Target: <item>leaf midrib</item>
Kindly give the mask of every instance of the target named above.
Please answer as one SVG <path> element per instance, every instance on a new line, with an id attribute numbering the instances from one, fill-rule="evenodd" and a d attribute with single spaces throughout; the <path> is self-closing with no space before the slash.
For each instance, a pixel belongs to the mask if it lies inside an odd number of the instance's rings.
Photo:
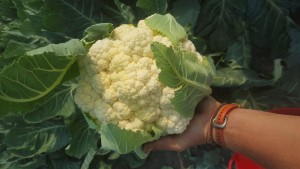
<path id="1" fill-rule="evenodd" d="M 73 5 L 68 3 L 64 0 L 61 1 L 67 6 L 73 10 L 85 19 L 89 21 L 93 24 L 96 24 L 96 22 L 87 16 L 82 12 L 78 10 L 75 6 L 71 6 Z"/>
<path id="2" fill-rule="evenodd" d="M 42 127 L 39 129 L 37 131 L 33 126 L 31 129 L 35 129 L 36 130 L 30 131 L 32 132 L 27 132 L 23 134 L 20 134 L 20 136 L 26 136 L 24 137 L 29 136 L 33 134 L 40 133 L 41 133 L 45 131 L 55 129 L 64 128 L 67 126 L 63 125 L 53 125 L 55 126 L 48 127 L 44 128 L 46 127 Z"/>
<path id="3" fill-rule="evenodd" d="M 27 102 L 36 100 L 44 96 L 54 89 L 59 83 L 62 80 L 64 76 L 67 72 L 68 68 L 76 61 L 76 58 L 72 58 L 74 59 L 71 59 L 70 63 L 66 65 L 65 70 L 63 70 L 61 74 L 57 78 L 55 82 L 48 88 L 47 89 L 40 92 L 38 91 L 34 91 L 41 94 L 34 97 L 26 98 L 16 98 L 6 95 L 8 94 L 3 95 L 3 94 L 0 95 L 0 99 L 7 100 L 5 101 L 22 102 Z M 28 90 L 32 90 L 34 89 L 28 88 Z M 18 83 L 22 85 L 24 84 L 20 83 Z M 1 82 L 0 84 L 1 86 Z M 23 87 L 25 87 L 24 85 Z M 43 94 L 44 93 L 46 94 Z"/>
<path id="4" fill-rule="evenodd" d="M 180 83 L 183 83 L 183 85 L 191 86 L 197 89 L 202 90 L 206 90 L 210 91 L 211 89 L 210 87 L 203 84 L 198 84 L 195 82 L 184 77 L 178 72 L 176 68 L 169 59 L 166 58 L 167 61 L 176 75 L 176 77 L 178 77 L 180 81 Z M 159 48 L 155 47 L 159 50 L 160 50 L 161 54 L 162 53 L 164 52 Z M 176 55 L 175 52 L 174 54 Z M 164 54 L 163 56 L 165 56 Z"/>

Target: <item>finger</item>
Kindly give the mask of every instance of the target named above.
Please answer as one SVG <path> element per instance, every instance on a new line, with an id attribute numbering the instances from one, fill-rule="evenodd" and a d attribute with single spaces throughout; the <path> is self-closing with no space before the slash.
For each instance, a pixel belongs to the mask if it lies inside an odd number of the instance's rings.
<path id="1" fill-rule="evenodd" d="M 185 141 L 180 138 L 182 137 L 174 136 L 166 136 L 168 137 L 159 138 L 161 139 L 148 143 L 146 143 L 143 147 L 145 152 L 149 153 L 150 151 L 163 150 L 168 150 L 175 151 L 179 152 L 185 150 L 187 148 L 186 145 Z"/>

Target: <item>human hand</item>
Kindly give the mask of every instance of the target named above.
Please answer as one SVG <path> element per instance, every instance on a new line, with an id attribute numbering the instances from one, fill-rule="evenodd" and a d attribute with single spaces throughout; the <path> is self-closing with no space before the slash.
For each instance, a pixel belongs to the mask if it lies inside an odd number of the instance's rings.
<path id="1" fill-rule="evenodd" d="M 211 96 L 208 96 L 197 105 L 194 116 L 187 128 L 184 132 L 180 134 L 163 137 L 155 141 L 144 144 L 143 148 L 146 153 L 157 150 L 166 150 L 179 151 L 177 152 L 183 151 L 188 148 L 194 146 L 208 143 L 212 142 L 210 134 L 210 127 L 211 119 L 214 113 L 221 104 Z"/>

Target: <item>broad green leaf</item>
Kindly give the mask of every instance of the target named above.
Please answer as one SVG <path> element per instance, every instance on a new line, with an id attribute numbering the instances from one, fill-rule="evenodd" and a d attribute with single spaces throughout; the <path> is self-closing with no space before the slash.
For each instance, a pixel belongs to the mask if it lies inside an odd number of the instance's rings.
<path id="1" fill-rule="evenodd" d="M 65 98 L 64 102 L 58 102 L 56 100 L 57 96 L 61 101 L 64 92 L 66 95 L 67 93 L 66 89 L 62 94 L 61 92 L 55 93 L 59 90 L 58 89 L 54 89 L 54 90 L 50 92 L 51 93 L 37 100 L 32 101 L 28 102 L 14 102 L 2 100 L 0 98 L 0 107 L 5 107 L 5 109 L 0 109 L 0 117 L 2 117 L 10 113 L 14 114 L 21 113 L 26 114 L 24 113 L 29 113 L 28 116 L 35 116 L 29 119 L 25 117 L 28 121 L 35 122 L 36 122 L 50 118 L 56 115 L 66 116 L 65 117 L 70 115 L 74 109 L 74 102 L 70 95 L 68 96 L 69 98 L 64 97 Z M 77 66 L 77 64 L 73 64 L 66 74 L 63 81 L 65 81 L 69 78 L 65 78 L 67 77 L 71 78 L 79 74 L 72 70 L 72 67 Z M 58 106 L 48 108 L 50 109 L 45 108 L 50 106 L 46 104 L 43 103 L 46 103 L 49 102 L 53 105 L 56 101 Z M 38 108 L 40 110 L 44 108 L 46 110 L 41 112 L 39 111 L 33 111 Z M 60 109 L 61 107 L 61 110 L 56 112 L 52 112 L 51 110 L 56 110 Z M 70 85 L 68 90 L 72 90 Z M 65 105 L 62 104 L 65 103 Z M 62 87 L 57 87 L 60 88 Z"/>
<path id="2" fill-rule="evenodd" d="M 107 159 L 111 160 L 115 160 L 119 158 L 120 157 L 120 153 L 116 152 L 111 152 L 108 157 Z"/>
<path id="3" fill-rule="evenodd" d="M 248 7 L 247 18 L 251 27 L 249 36 L 251 40 L 254 44 L 268 52 L 273 58 L 281 57 L 287 54 L 290 38 L 288 34 L 288 29 L 294 25 L 292 20 L 286 16 L 286 15 L 278 6 L 273 0 L 252 0 L 248 2 Z"/>
<path id="4" fill-rule="evenodd" d="M 26 20 L 22 22 L 18 20 L 13 20 L 13 21 L 6 24 L 5 24 L 1 30 L 1 34 L 0 38 L 1 42 L 5 43 L 5 47 L 6 46 L 8 45 L 10 41 L 16 41 L 14 42 L 24 43 L 28 45 L 39 47 L 45 46 L 45 45 L 49 44 L 49 40 L 39 35 L 35 34 L 33 34 L 37 32 L 27 30 L 31 33 L 29 34 L 24 33 L 25 30 L 23 30 L 24 24 L 27 23 L 28 20 Z M 25 47 L 27 46 L 22 46 Z"/>
<path id="5" fill-rule="evenodd" d="M 104 149 L 103 147 L 99 147 L 101 148 L 98 148 L 97 153 L 97 155 L 102 155 L 100 156 L 107 155 L 112 152 L 110 151 L 112 150 Z M 99 129 L 100 131 L 100 128 Z"/>
<path id="6" fill-rule="evenodd" d="M 91 115 L 85 112 L 82 113 L 84 114 L 82 114 L 86 121 L 89 127 L 89 128 L 94 129 L 98 131 L 100 130 L 101 126 L 101 122 L 90 116 Z"/>
<path id="7" fill-rule="evenodd" d="M 274 82 L 273 79 L 267 80 L 268 79 L 263 79 L 258 76 L 258 74 L 250 69 L 232 69 L 228 67 L 224 68 L 218 68 L 214 77 L 214 80 L 212 85 L 216 87 L 240 87 L 247 88 L 263 86 L 273 85 Z"/>
<path id="8" fill-rule="evenodd" d="M 31 36 L 44 36 L 51 37 L 44 34 L 48 31 L 46 31 L 45 24 L 44 16 L 48 16 L 44 14 L 44 1 L 38 0 L 12 0 L 17 10 L 18 18 L 22 21 L 22 25 L 20 26 L 20 30 L 24 35 Z M 56 41 L 52 41 L 52 38 L 51 41 L 53 43 L 60 43 Z"/>
<path id="9" fill-rule="evenodd" d="M 286 93 L 295 95 L 299 97 L 300 99 L 300 77 L 298 73 L 300 70 L 299 64 L 298 66 L 291 67 L 287 70 L 284 71 L 283 74 L 279 80 L 276 85 L 281 89 L 286 92 Z"/>
<path id="10" fill-rule="evenodd" d="M 200 157 L 202 158 L 197 158 L 195 164 L 196 165 L 192 168 L 201 169 L 227 169 L 227 165 L 224 158 L 224 152 L 222 152 L 220 148 L 218 149 L 213 149 L 203 150 L 202 153 L 204 155 Z"/>
<path id="11" fill-rule="evenodd" d="M 18 42 L 14 40 L 12 40 L 7 44 L 6 49 L 4 53 L 4 57 L 7 58 L 17 58 L 17 57 L 22 55 L 26 52 L 34 49 L 38 47 L 36 46 L 35 45 L 21 42 Z"/>
<path id="12" fill-rule="evenodd" d="M 225 58 L 226 62 L 228 62 L 230 68 L 234 69 L 239 68 L 249 68 L 252 56 L 251 55 L 251 45 L 249 39 L 247 30 L 245 30 L 243 35 L 238 38 L 238 40 L 228 47 L 227 52 Z"/>
<path id="13" fill-rule="evenodd" d="M 70 86 L 70 89 L 74 89 L 75 85 L 76 86 L 75 82 L 76 84 L 76 79 L 80 74 L 79 66 L 78 64 L 78 60 L 76 60 L 68 69 L 63 79 L 62 78 L 62 83 L 65 85 Z M 67 84 L 64 84 L 65 83 Z"/>
<path id="14" fill-rule="evenodd" d="M 16 19 L 17 17 L 17 12 L 14 6 L 14 5 L 11 0 L 2 0 L 0 3 L 0 16 L 12 19 Z"/>
<path id="15" fill-rule="evenodd" d="M 190 1 L 182 0 L 178 0 L 173 3 L 172 8 L 170 13 L 176 18 L 177 22 L 184 26 L 192 27 L 190 28 L 193 29 L 197 22 L 198 17 L 200 10 L 200 5 L 198 1 L 196 0 L 188 0 Z"/>
<path id="16" fill-rule="evenodd" d="M 288 93 L 280 88 L 278 87 L 274 87 L 276 88 L 253 88 L 250 90 L 245 90 L 241 89 L 237 90 L 233 93 L 232 98 L 235 98 L 234 102 L 239 103 L 242 107 L 259 110 L 268 110 L 285 107 L 299 107 L 300 102 L 300 98 L 298 94 L 292 93 Z"/>
<path id="17" fill-rule="evenodd" d="M 145 153 L 142 147 L 143 146 L 140 147 L 135 149 L 134 151 L 137 156 L 141 159 L 146 159 L 149 154 Z"/>
<path id="18" fill-rule="evenodd" d="M 74 111 L 75 113 L 75 107 L 74 103 L 73 98 L 71 95 L 71 88 L 65 84 L 58 87 L 51 92 L 47 97 L 43 99 L 42 105 L 41 105 L 33 111 L 26 114 L 24 116 L 25 121 L 31 123 L 36 123 L 44 121 L 60 115 L 61 116 L 66 116 L 64 117 L 70 116 Z"/>
<path id="19" fill-rule="evenodd" d="M 287 63 L 288 67 L 299 66 L 300 64 L 300 33 L 300 29 L 291 29 L 293 30 L 289 30 L 289 35 L 291 39 L 289 51 L 287 58 Z"/>
<path id="20" fill-rule="evenodd" d="M 54 123 L 55 122 L 45 122 L 35 125 L 21 125 L 23 124 L 18 125 L 12 129 L 10 131 L 6 136 L 4 141 L 9 147 L 10 152 L 18 156 L 25 157 L 29 157 L 37 154 L 53 152 L 60 149 L 65 146 L 66 146 L 69 141 L 69 131 L 66 125 Z"/>
<path id="21" fill-rule="evenodd" d="M 103 124 L 102 123 L 100 132 L 101 134 L 101 143 L 102 147 L 106 149 L 113 150 L 121 154 L 125 154 L 131 152 L 140 147 L 144 143 L 158 139 L 161 135 L 162 134 L 160 130 L 156 129 L 154 129 L 154 135 L 147 133 L 139 131 L 134 132 L 132 131 L 119 128 L 117 125 L 110 123 L 108 124 Z"/>
<path id="22" fill-rule="evenodd" d="M 5 148 L 2 149 L 1 147 L 0 158 L 0 165 L 1 167 L 0 168 L 2 168 L 2 165 L 8 164 L 6 163 L 9 162 L 13 157 L 14 159 L 14 155 L 10 153 L 6 150 L 6 146 Z"/>
<path id="23" fill-rule="evenodd" d="M 0 123 L 1 125 L 0 129 L 3 134 L 7 133 L 18 123 L 25 123 L 23 122 L 23 118 L 22 114 L 10 114 L 4 117 L 1 117 Z"/>
<path id="24" fill-rule="evenodd" d="M 94 149 L 90 149 L 87 154 L 80 169 L 89 169 L 90 165 L 91 162 L 96 154 L 96 151 Z"/>
<path id="25" fill-rule="evenodd" d="M 39 25 L 40 24 L 44 21 L 42 20 L 43 12 L 43 2 L 40 0 L 12 0 L 12 1 L 15 5 L 19 19 L 23 20 L 23 21 L 28 18 L 32 20 L 32 21 L 36 21 L 38 22 L 34 22 Z"/>
<path id="26" fill-rule="evenodd" d="M 85 119 L 82 114 L 79 114 L 71 123 L 69 126 L 72 138 L 71 139 L 70 144 L 66 150 L 66 153 L 70 156 L 77 157 L 75 158 L 80 158 L 85 154 L 91 150 L 93 150 L 97 148 L 97 143 L 100 138 L 100 136 L 96 130 L 89 128 L 89 127 L 86 120 Z"/>
<path id="27" fill-rule="evenodd" d="M 16 158 L 10 161 L 5 162 L 7 163 L 0 164 L 0 168 L 3 169 L 36 169 L 40 167 L 42 167 L 41 168 L 46 166 L 46 157 L 44 156 L 36 156 L 38 157 L 30 158 L 26 158 L 26 159 L 14 157 Z"/>
<path id="28" fill-rule="evenodd" d="M 157 31 L 166 36 L 167 36 L 174 45 L 178 45 L 178 43 L 182 40 L 187 38 L 187 34 L 184 28 L 177 22 L 173 16 L 169 14 L 163 15 L 158 14 L 154 14 L 149 17 L 148 16 L 145 20 L 146 25 L 152 29 L 153 30 Z"/>
<path id="29" fill-rule="evenodd" d="M 19 20 L 14 20 L 8 23 L 2 22 L 0 22 L 1 33 L 0 37 L 1 43 L 1 48 L 4 48 L 6 47 L 9 41 L 13 40 L 17 41 L 21 41 L 24 42 L 24 39 L 27 40 L 27 38 L 21 35 L 23 34 L 19 31 L 19 30 L 22 24 Z M 0 49 L 2 50 L 4 49 Z"/>
<path id="30" fill-rule="evenodd" d="M 147 14 L 151 15 L 152 14 L 157 13 L 161 14 L 165 14 L 168 6 L 168 4 L 167 0 L 150 0 L 152 1 L 146 0 L 139 0 L 136 2 L 136 6 L 142 9 L 147 12 Z"/>
<path id="31" fill-rule="evenodd" d="M 84 31 L 83 36 L 84 36 L 82 40 L 84 44 L 89 46 L 90 45 L 94 43 L 95 41 L 100 40 L 106 37 L 110 36 L 111 33 L 113 29 L 113 25 L 110 23 L 98 23 L 100 24 L 96 24 L 89 27 Z"/>
<path id="32" fill-rule="evenodd" d="M 215 73 L 215 68 L 213 64 L 212 60 L 206 57 L 199 58 L 196 53 L 185 51 L 178 48 L 173 49 L 157 42 L 152 44 L 152 51 L 156 60 L 156 64 L 161 70 L 159 77 L 160 82 L 161 82 L 169 87 L 176 89 L 175 97 L 172 100 L 173 106 L 174 104 L 176 110 L 181 114 L 186 117 L 192 117 L 196 106 L 203 98 L 211 94 L 211 90 L 210 86 L 213 80 L 213 77 Z"/>
<path id="33" fill-rule="evenodd" d="M 258 73 L 253 71 L 254 70 L 248 69 L 242 69 L 243 72 L 246 77 L 247 81 L 245 84 L 245 85 L 239 87 L 248 88 L 255 87 L 272 86 L 274 85 L 274 79 L 271 79 L 261 78 Z"/>
<path id="34" fill-rule="evenodd" d="M 101 22 L 109 22 L 108 16 L 103 15 L 101 8 L 105 6 L 104 2 L 96 0 L 87 0 L 83 1 L 79 0 L 44 0 L 44 6 L 45 10 L 43 11 L 48 15 L 44 15 L 45 24 L 46 30 L 53 31 L 62 33 L 72 38 L 78 38 L 82 37 L 82 32 L 88 27 L 94 24 Z"/>
<path id="35" fill-rule="evenodd" d="M 33 34 L 25 35 L 22 33 L 21 28 L 23 25 L 23 23 L 17 20 L 15 20 L 11 22 L 6 24 L 1 27 L 1 20 L 0 23 L 0 29 L 1 33 L 0 38 L 0 70 L 4 68 L 5 66 L 9 65 L 15 60 L 16 60 L 26 52 L 39 47 L 49 44 L 48 40 L 42 37 Z"/>
<path id="36" fill-rule="evenodd" d="M 241 69 L 240 69 L 222 68 L 221 69 L 217 69 L 216 73 L 214 77 L 213 86 L 232 87 L 237 87 L 242 85 L 246 83 L 247 79 L 247 78 Z"/>
<path id="37" fill-rule="evenodd" d="M 119 10 L 120 14 L 120 17 L 125 21 L 127 22 L 125 23 L 130 23 L 132 24 L 135 18 L 135 17 L 132 10 L 130 6 L 125 5 L 124 3 L 120 2 L 120 0 L 114 0 L 115 4 Z"/>
<path id="38" fill-rule="evenodd" d="M 94 169 L 92 168 L 99 169 L 110 169 L 114 168 L 111 166 L 113 165 L 106 162 L 104 162 L 106 161 L 100 158 L 96 158 L 98 159 L 92 161 L 92 163 L 90 167 L 90 168 Z M 125 165 L 121 166 L 124 167 L 124 166 Z"/>
<path id="39" fill-rule="evenodd" d="M 245 108 L 249 108 L 259 110 L 266 110 L 271 109 L 272 105 L 269 105 L 269 103 L 265 101 L 267 101 L 267 99 L 272 100 L 270 99 L 274 99 L 272 93 L 272 92 L 260 94 L 264 91 L 262 91 L 256 90 L 255 92 L 248 90 L 243 90 L 241 89 L 236 91 L 232 94 L 235 99 L 234 103 L 235 102 L 239 104 L 243 107 Z"/>
<path id="40" fill-rule="evenodd" d="M 33 42 L 37 43 L 39 47 L 44 46 L 51 43 L 55 44 L 59 43 L 63 43 L 71 39 L 71 37 L 66 34 L 62 33 L 55 32 L 49 31 L 46 27 L 44 23 L 40 23 L 40 25 L 36 24 L 37 21 L 27 19 L 23 21 L 21 27 L 20 26 L 20 31 L 24 36 L 31 37 L 37 40 L 33 41 Z M 41 44 L 40 41 L 42 42 L 45 41 L 44 44 L 46 45 Z"/>
<path id="41" fill-rule="evenodd" d="M 5 107 L 5 109 L 0 109 L 0 117 L 2 117 L 10 113 L 19 113 L 19 112 L 23 113 L 33 111 L 36 105 L 36 104 L 40 103 L 39 101 L 25 102 L 13 102 L 0 99 L 0 107 Z"/>
<path id="42" fill-rule="evenodd" d="M 206 52 L 207 48 L 207 45 L 205 40 L 201 38 L 197 37 L 192 37 L 188 39 L 191 40 L 195 47 L 196 47 L 196 51 L 202 54 Z"/>
<path id="43" fill-rule="evenodd" d="M 212 91 L 211 90 L 210 88 L 200 90 L 196 88 L 193 86 L 182 86 L 181 88 L 175 91 L 175 96 L 171 101 L 175 108 L 182 116 L 187 117 L 193 117 L 195 109 L 198 103 L 205 97 L 210 95 Z"/>
<path id="44" fill-rule="evenodd" d="M 135 153 L 130 153 L 122 155 L 120 155 L 120 156 L 116 162 L 118 163 L 118 166 L 128 166 L 128 168 L 133 168 L 131 169 L 138 168 L 145 168 L 145 166 L 148 166 L 147 163 L 145 162 L 149 161 L 150 156 L 146 159 L 136 155 L 136 150 Z M 154 167 L 155 165 L 153 166 L 149 166 L 151 168 L 157 168 L 159 167 Z M 144 154 L 145 154 L 145 153 L 141 147 L 141 152 L 142 150 Z M 153 155 L 152 153 L 151 157 Z M 123 163 L 125 164 L 122 164 Z M 146 165 L 143 165 L 144 164 Z"/>
<path id="45" fill-rule="evenodd" d="M 164 166 L 160 169 L 175 169 L 173 167 L 169 166 L 165 166 L 167 165 Z"/>
<path id="46" fill-rule="evenodd" d="M 275 59 L 274 61 L 273 76 L 273 81 L 276 82 L 277 80 L 281 78 L 283 70 L 282 61 L 282 59 Z"/>
<path id="47" fill-rule="evenodd" d="M 247 7 L 246 1 L 240 0 L 229 0 L 231 1 L 223 0 L 210 0 L 208 1 L 204 1 L 201 4 L 201 8 L 199 17 L 199 21 L 195 30 L 195 34 L 208 40 L 208 45 L 211 50 L 219 52 L 223 51 L 237 39 L 241 34 L 243 29 L 242 22 L 241 22 L 244 18 Z"/>
<path id="48" fill-rule="evenodd" d="M 69 68 L 76 60 L 78 56 L 85 55 L 86 52 L 82 45 L 80 41 L 76 40 L 71 40 L 62 44 L 52 44 L 45 47 L 39 48 L 31 51 L 20 57 L 17 61 L 10 65 L 6 67 L 0 73 L 0 99 L 2 100 L 14 102 L 29 102 L 40 98 L 46 95 L 58 85 L 60 84 L 64 76 Z"/>
<path id="49" fill-rule="evenodd" d="M 78 160 L 74 160 L 70 158 L 64 154 L 62 154 L 56 157 L 54 156 L 50 156 L 49 159 L 50 162 L 48 164 L 47 169 L 80 169 L 80 167 L 82 163 L 82 162 Z"/>
<path id="50" fill-rule="evenodd" d="M 279 7 L 285 10 L 288 15 L 290 13 L 288 12 L 293 12 L 297 10 L 297 8 L 300 8 L 300 1 L 298 0 L 274 0 L 275 3 L 278 4 Z"/>

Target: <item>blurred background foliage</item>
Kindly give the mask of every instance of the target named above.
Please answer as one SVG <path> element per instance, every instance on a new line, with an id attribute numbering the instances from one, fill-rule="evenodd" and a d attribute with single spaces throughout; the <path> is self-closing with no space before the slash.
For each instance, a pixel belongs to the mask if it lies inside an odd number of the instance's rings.
<path id="1" fill-rule="evenodd" d="M 300 0 L 166 0 L 32 0 L 0 0 L 0 70 L 12 63 L 26 52 L 51 43 L 61 43 L 73 39 L 81 39 L 86 28 L 98 23 L 112 23 L 116 26 L 125 23 L 135 24 L 140 20 L 154 13 L 171 13 L 181 25 L 185 27 L 199 52 L 214 59 L 217 71 L 213 86 L 213 96 L 223 102 L 236 102 L 247 108 L 266 110 L 282 107 L 299 107 L 300 103 L 300 10 Z M 181 153 L 165 151 L 151 153 L 147 160 L 141 160 L 133 154 L 121 155 L 101 149 L 98 133 L 88 125 L 80 111 L 76 107 L 72 99 L 72 85 L 68 82 L 78 75 L 78 69 L 75 63 L 68 73 L 67 79 L 53 91 L 45 97 L 34 102 L 22 103 L 13 103 L 0 100 L 0 169 L 83 169 L 138 168 L 142 169 L 159 168 L 167 169 L 174 168 L 186 168 L 225 169 L 232 152 L 216 146 L 205 145 L 191 148 Z M 23 112 L 16 112 L 18 107 L 22 107 Z"/>

